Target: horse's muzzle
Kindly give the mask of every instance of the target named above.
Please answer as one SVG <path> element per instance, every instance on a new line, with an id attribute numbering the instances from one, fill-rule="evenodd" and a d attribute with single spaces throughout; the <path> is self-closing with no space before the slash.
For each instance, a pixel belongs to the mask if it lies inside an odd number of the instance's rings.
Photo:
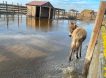
<path id="1" fill-rule="evenodd" d="M 71 37 L 71 35 L 68 36 Z"/>
<path id="2" fill-rule="evenodd" d="M 71 37 L 71 33 L 69 33 L 69 37 Z"/>

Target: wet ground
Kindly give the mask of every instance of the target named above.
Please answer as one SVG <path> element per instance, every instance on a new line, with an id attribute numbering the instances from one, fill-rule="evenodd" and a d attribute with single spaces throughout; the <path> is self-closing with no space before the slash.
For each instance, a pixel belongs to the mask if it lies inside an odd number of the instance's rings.
<path id="1" fill-rule="evenodd" d="M 81 72 L 84 58 L 86 52 L 86 48 L 88 44 L 91 34 L 94 22 L 90 21 L 76 21 L 78 25 L 86 29 L 87 31 L 87 39 L 84 41 L 82 51 L 82 58 L 73 62 L 69 63 L 71 64 L 69 66 L 68 59 L 71 41 L 71 39 L 68 35 L 68 26 L 71 20 L 48 20 L 44 19 L 40 20 L 23 16 L 22 15 L 22 19 L 20 15 L 19 17 L 15 16 L 7 16 L 10 18 L 7 18 L 3 16 L 1 16 L 0 21 L 0 78 L 76 78 L 80 77 Z M 69 72 L 72 71 L 75 69 L 74 73 Z M 74 77 L 69 77 L 72 76 Z"/>

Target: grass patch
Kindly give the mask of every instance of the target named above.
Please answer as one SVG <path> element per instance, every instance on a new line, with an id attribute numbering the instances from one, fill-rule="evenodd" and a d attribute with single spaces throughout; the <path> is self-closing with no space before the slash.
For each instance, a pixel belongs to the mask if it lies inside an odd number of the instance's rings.
<path id="1" fill-rule="evenodd" d="M 102 34 L 103 46 L 103 50 L 105 60 L 106 58 L 106 27 L 104 26 L 102 26 L 101 30 Z"/>

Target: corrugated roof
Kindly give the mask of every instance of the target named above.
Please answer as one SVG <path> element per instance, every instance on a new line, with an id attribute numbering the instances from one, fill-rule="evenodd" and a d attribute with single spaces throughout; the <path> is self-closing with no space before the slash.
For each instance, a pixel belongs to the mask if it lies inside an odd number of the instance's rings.
<path id="1" fill-rule="evenodd" d="M 33 5 L 39 6 L 43 5 L 49 2 L 45 1 L 33 1 L 28 3 L 25 5 L 30 5 L 35 6 Z"/>

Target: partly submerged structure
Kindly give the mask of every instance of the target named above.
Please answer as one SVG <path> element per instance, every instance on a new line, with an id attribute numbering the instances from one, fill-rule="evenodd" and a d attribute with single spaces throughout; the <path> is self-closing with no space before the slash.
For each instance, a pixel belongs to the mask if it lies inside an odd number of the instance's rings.
<path id="1" fill-rule="evenodd" d="M 27 6 L 27 15 L 30 16 L 37 17 L 42 18 L 40 17 L 45 18 L 52 18 L 53 14 L 54 10 L 53 12 L 54 7 L 52 6 L 50 2 L 42 1 L 34 1 L 30 2 L 26 4 Z"/>
<path id="2" fill-rule="evenodd" d="M 68 15 L 69 18 L 72 19 L 78 19 L 78 14 L 79 14 L 77 10 L 71 9 L 70 8 Z"/>
<path id="3" fill-rule="evenodd" d="M 44 1 L 34 1 L 30 2 L 26 4 L 27 8 L 27 15 L 30 16 L 41 18 L 45 18 L 52 19 L 54 15 L 55 18 L 55 11 L 56 13 L 57 11 L 59 16 L 59 13 L 63 12 L 63 14 L 65 14 L 65 10 L 64 9 L 54 8 L 52 4 L 50 2 Z"/>

